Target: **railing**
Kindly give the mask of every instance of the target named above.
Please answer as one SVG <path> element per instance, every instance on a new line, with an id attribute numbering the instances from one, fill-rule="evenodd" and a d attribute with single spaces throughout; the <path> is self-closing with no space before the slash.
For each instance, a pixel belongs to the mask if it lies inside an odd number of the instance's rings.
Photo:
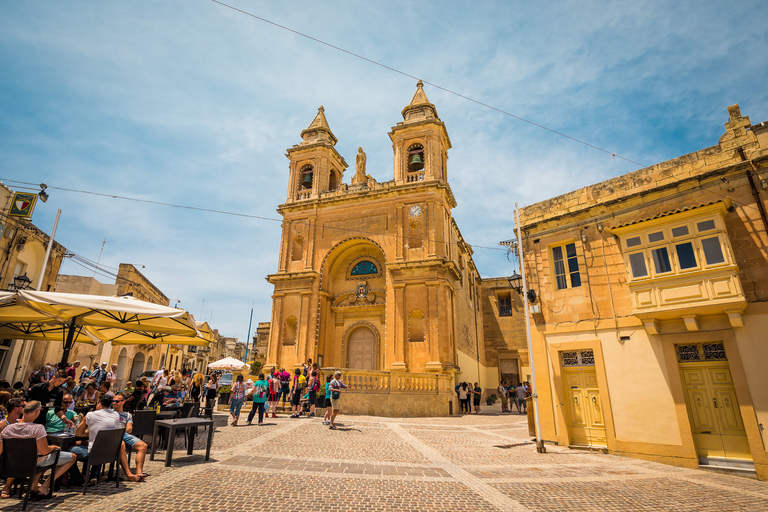
<path id="1" fill-rule="evenodd" d="M 420 172 L 409 172 L 406 177 L 406 182 L 409 183 L 415 182 L 424 181 L 425 175 L 426 174 L 422 171 Z"/>
<path id="2" fill-rule="evenodd" d="M 297 200 L 300 200 L 309 199 L 311 194 L 311 190 L 305 190 L 307 191 L 302 191 L 298 192 L 298 195 Z"/>
<path id="3" fill-rule="evenodd" d="M 452 386 L 453 376 L 442 374 L 380 371 L 333 368 L 322 368 L 324 375 L 332 375 L 337 370 L 342 372 L 342 379 L 345 384 L 351 386 L 350 393 L 389 393 L 430 394 L 453 393 Z"/>

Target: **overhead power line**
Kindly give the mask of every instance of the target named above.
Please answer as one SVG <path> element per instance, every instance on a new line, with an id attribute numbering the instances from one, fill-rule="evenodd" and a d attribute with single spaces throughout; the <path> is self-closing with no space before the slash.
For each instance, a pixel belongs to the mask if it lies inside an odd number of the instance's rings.
<path id="1" fill-rule="evenodd" d="M 56 190 L 93 195 L 97 196 L 151 204 L 183 209 L 241 217 L 282 223 L 283 219 L 267 217 L 249 214 L 204 208 L 185 205 L 179 205 L 163 202 L 104 193 L 60 187 L 48 185 L 47 189 Z M 410 237 L 406 235 L 401 235 L 379 232 L 374 232 L 356 229 L 322 225 L 310 221 L 304 220 L 309 226 L 314 226 L 319 228 L 352 233 L 362 235 L 369 235 L 383 237 L 409 239 Z M 479 248 L 489 250 L 506 252 L 508 250 L 495 247 L 476 245 L 466 242 L 466 244 L 474 249 Z M 430 241 L 441 244 L 461 245 L 456 242 L 450 242 L 423 237 L 422 241 Z M 27 182 L 20 181 L 0 177 L 0 180 L 12 183 L 30 184 Z"/>
<path id="2" fill-rule="evenodd" d="M 495 111 L 515 119 L 552 133 L 609 155 L 613 158 L 618 158 L 643 168 L 645 165 L 608 150 L 553 129 L 465 95 L 454 91 L 427 80 L 421 79 L 422 82 L 450 94 Z M 416 76 L 374 60 L 288 27 L 222 2 L 217 0 L 211 0 L 215 3 L 297 35 L 367 62 L 412 79 L 419 80 L 420 78 Z"/>

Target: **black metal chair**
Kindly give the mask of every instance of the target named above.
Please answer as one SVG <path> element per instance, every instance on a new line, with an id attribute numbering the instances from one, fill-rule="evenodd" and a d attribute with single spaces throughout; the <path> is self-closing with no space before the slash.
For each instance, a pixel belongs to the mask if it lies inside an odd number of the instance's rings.
<path id="1" fill-rule="evenodd" d="M 195 404 L 192 402 L 187 402 L 183 403 L 180 417 L 183 418 L 189 418 L 190 416 L 190 412 L 193 408 Z"/>
<path id="2" fill-rule="evenodd" d="M 131 434 L 143 440 L 143 435 L 148 435 L 152 436 L 154 431 L 154 425 L 157 413 L 153 408 L 148 410 L 143 410 L 135 411 L 132 416 L 133 418 Z M 130 465 L 132 450 L 126 445 L 127 456 L 129 465 Z"/>
<path id="3" fill-rule="evenodd" d="M 215 406 L 216 399 L 206 399 L 206 406 L 202 408 L 199 408 L 198 415 L 203 417 L 205 419 L 209 419 L 213 420 L 213 413 Z M 207 429 L 207 425 L 205 428 Z"/>
<path id="4" fill-rule="evenodd" d="M 200 403 L 193 403 L 191 408 L 190 406 L 189 410 L 181 417 L 188 418 L 193 418 L 199 416 L 200 407 Z"/>
<path id="5" fill-rule="evenodd" d="M 88 458 L 85 463 L 84 472 L 86 479 L 83 489 L 83 495 L 86 495 L 91 467 L 109 464 L 109 474 L 112 474 L 116 462 L 117 464 L 117 469 L 115 473 L 116 488 L 119 488 L 120 458 L 120 452 L 125 428 L 117 429 L 102 430 L 98 432 L 89 453 Z M 102 471 L 98 473 L 97 484 L 101 482 Z"/>
<path id="6" fill-rule="evenodd" d="M 200 404 L 196 402 L 191 404 L 191 407 L 187 408 L 185 402 L 185 410 L 182 415 L 183 418 L 195 418 L 199 416 L 200 412 Z M 185 449 L 187 446 L 187 435 L 185 431 L 181 431 L 184 435 Z M 197 426 L 193 430 L 193 439 L 197 434 Z"/>
<path id="7" fill-rule="evenodd" d="M 140 438 L 144 435 L 152 435 L 154 431 L 154 425 L 157 413 L 154 409 L 148 409 L 146 410 L 142 410 L 136 411 L 133 415 L 133 420 L 132 435 Z"/>
<path id="8" fill-rule="evenodd" d="M 24 479 L 28 479 L 29 483 L 23 504 L 22 510 L 26 509 L 28 501 L 31 495 L 31 481 L 35 475 L 43 473 L 51 468 L 50 478 L 53 479 L 56 466 L 58 462 L 60 450 L 55 449 L 55 459 L 52 465 L 37 469 L 37 441 L 33 438 L 15 438 L 13 439 L 3 439 L 3 450 L 1 462 L 0 478 L 13 478 L 20 479 L 19 488 L 19 497 L 21 498 L 24 486 Z M 49 497 L 54 490 L 53 480 L 51 480 Z"/>

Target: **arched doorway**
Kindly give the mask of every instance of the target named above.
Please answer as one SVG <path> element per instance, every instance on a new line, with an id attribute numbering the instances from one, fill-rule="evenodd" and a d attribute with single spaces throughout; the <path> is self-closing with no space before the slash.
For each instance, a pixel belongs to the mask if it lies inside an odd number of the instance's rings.
<path id="1" fill-rule="evenodd" d="M 355 329 L 350 335 L 347 342 L 347 367 L 351 369 L 376 370 L 376 335 L 371 328 L 362 326 Z"/>
<path id="2" fill-rule="evenodd" d="M 146 369 L 145 371 L 155 370 L 155 368 L 153 368 L 153 358 L 154 357 L 150 356 L 147 361 Z"/>
<path id="3" fill-rule="evenodd" d="M 126 380 L 125 378 L 127 362 L 127 352 L 126 348 L 122 348 L 122 350 L 120 351 L 117 363 L 118 367 L 116 386 L 117 389 L 123 389 Z"/>
<path id="4" fill-rule="evenodd" d="M 130 380 L 135 383 L 135 382 L 139 376 L 144 370 L 145 357 L 143 353 L 140 352 L 135 355 L 132 365 L 132 368 L 130 374 Z"/>

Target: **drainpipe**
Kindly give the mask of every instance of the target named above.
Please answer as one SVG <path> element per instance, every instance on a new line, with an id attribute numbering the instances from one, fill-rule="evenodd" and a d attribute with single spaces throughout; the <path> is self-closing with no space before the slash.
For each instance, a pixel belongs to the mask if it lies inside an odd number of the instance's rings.
<path id="1" fill-rule="evenodd" d="M 765 232 L 768 233 L 768 216 L 754 181 L 754 177 L 751 170 L 747 169 L 746 173 L 754 199 L 761 216 Z M 747 159 L 742 147 L 737 150 L 742 161 L 746 161 Z M 752 160 L 748 160 L 754 170 L 757 171 L 757 170 Z"/>

